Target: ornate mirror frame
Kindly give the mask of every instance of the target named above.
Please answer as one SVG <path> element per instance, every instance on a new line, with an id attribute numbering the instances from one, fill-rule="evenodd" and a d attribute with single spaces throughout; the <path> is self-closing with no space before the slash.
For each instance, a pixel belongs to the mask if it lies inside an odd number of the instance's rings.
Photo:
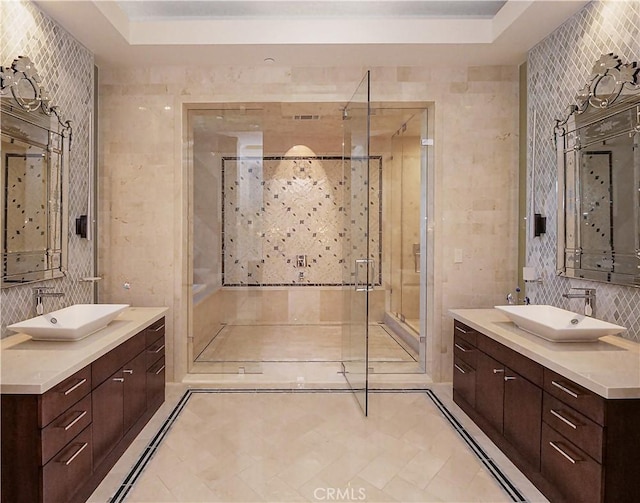
<path id="1" fill-rule="evenodd" d="M 64 276 L 67 270 L 68 258 L 68 204 L 69 154 L 72 134 L 71 121 L 64 119 L 58 107 L 52 105 L 49 94 L 41 84 L 41 79 L 32 61 L 28 57 L 20 56 L 8 67 L 0 67 L 0 98 L 2 118 L 1 132 L 4 149 L 2 153 L 2 233 L 0 287 L 5 288 Z"/>
<path id="2" fill-rule="evenodd" d="M 637 63 L 624 64 L 618 57 L 611 53 L 602 56 L 595 64 L 590 78 L 576 96 L 576 103 L 569 106 L 565 118 L 557 120 L 554 128 L 558 173 L 557 185 L 558 205 L 557 273 L 562 276 L 640 287 L 640 78 Z"/>

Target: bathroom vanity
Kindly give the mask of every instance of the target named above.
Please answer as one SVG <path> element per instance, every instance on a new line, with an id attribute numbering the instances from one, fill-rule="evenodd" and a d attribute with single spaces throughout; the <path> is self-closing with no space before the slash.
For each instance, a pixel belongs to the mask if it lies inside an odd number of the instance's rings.
<path id="1" fill-rule="evenodd" d="M 164 401 L 165 391 L 165 308 L 129 308 L 105 328 L 79 341 L 69 342 L 36 341 L 22 333 L 2 340 L 1 399 L 1 452 L 2 502 L 45 502 L 56 503 L 85 501 Z"/>
<path id="2" fill-rule="evenodd" d="M 596 342 L 580 343 L 555 343 L 546 341 L 516 327 L 506 316 L 494 309 L 451 310 L 454 320 L 454 355 L 453 396 L 455 402 L 550 500 L 580 503 L 629 501 L 630 495 L 640 494 L 640 480 L 637 475 L 640 466 L 640 345 L 616 336 L 606 336 Z"/>

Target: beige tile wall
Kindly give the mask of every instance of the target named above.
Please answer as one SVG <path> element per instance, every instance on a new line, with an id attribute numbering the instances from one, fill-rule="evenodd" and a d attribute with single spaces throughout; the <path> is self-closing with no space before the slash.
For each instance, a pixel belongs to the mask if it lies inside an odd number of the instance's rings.
<path id="1" fill-rule="evenodd" d="M 187 246 L 187 166 L 185 160 L 183 106 L 188 103 L 254 101 L 343 101 L 349 98 L 366 69 L 360 68 L 218 67 L 205 65 L 197 67 L 100 68 L 100 223 L 102 230 L 100 244 L 101 301 L 168 306 L 167 340 L 169 379 L 180 380 L 187 370 Z M 427 101 L 435 103 L 435 214 L 429 224 L 434 248 L 434 315 L 428 324 L 428 369 L 435 381 L 450 380 L 452 322 L 446 310 L 456 307 L 488 307 L 501 302 L 516 283 L 517 237 L 517 166 L 518 72 L 516 67 L 415 67 L 372 68 L 372 100 L 377 101 Z M 453 264 L 453 249 L 463 249 L 463 263 Z M 327 312 L 320 297 L 320 315 Z M 129 281 L 131 289 L 122 288 Z"/>

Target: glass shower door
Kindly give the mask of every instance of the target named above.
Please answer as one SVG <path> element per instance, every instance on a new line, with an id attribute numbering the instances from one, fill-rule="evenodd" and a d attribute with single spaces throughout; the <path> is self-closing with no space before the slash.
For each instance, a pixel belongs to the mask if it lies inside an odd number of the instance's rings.
<path id="1" fill-rule="evenodd" d="M 391 212 L 390 233 L 391 252 L 390 260 L 391 310 L 399 320 L 403 322 L 417 334 L 420 333 L 420 307 L 422 303 L 420 289 L 422 281 L 421 266 L 423 244 L 421 234 L 421 221 L 426 212 L 422 207 L 423 201 L 423 192 L 426 186 L 423 157 L 424 153 L 421 140 L 426 137 L 426 112 L 422 110 L 413 110 L 411 115 L 392 138 L 391 174 L 389 187 Z"/>
<path id="2" fill-rule="evenodd" d="M 369 159 L 370 113 L 370 74 L 368 71 L 343 112 L 343 203 L 344 229 L 342 263 L 343 279 L 342 368 L 346 379 L 366 417 L 368 410 L 368 315 L 369 293 L 373 286 L 375 264 L 371 258 L 369 247 Z"/>

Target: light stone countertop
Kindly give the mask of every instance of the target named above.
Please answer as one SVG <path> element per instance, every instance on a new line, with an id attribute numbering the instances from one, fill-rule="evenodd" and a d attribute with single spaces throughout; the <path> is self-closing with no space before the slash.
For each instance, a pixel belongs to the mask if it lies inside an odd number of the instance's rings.
<path id="1" fill-rule="evenodd" d="M 520 329 L 502 313 L 494 309 L 453 309 L 448 312 L 455 319 L 475 329 L 498 342 L 605 398 L 611 399 L 640 398 L 640 344 L 615 336 L 605 336 L 595 342 L 575 343 L 556 343 L 547 341 Z"/>
<path id="2" fill-rule="evenodd" d="M 4 394 L 40 394 L 45 392 L 105 354 L 164 316 L 168 309 L 164 307 L 129 307 L 103 329 L 79 341 L 58 342 L 54 341 L 35 341 L 28 335 L 20 333 L 3 339 L 0 343 L 0 392 Z"/>

